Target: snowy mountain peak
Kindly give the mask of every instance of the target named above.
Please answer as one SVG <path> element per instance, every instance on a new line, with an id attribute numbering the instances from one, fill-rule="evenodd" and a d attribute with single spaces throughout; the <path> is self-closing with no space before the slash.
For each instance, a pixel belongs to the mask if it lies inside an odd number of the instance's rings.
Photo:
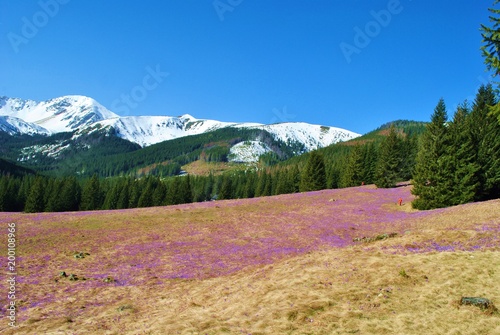
<path id="1" fill-rule="evenodd" d="M 25 100 L 17 98 L 12 98 L 2 97 L 0 100 L 0 115 L 18 118 L 30 123 L 35 124 L 53 133 L 72 131 L 82 127 L 88 126 L 96 122 L 111 118 L 118 117 L 118 115 L 110 111 L 93 99 L 88 97 L 76 95 L 70 95 L 39 102 L 31 100 Z"/>
<path id="2" fill-rule="evenodd" d="M 301 122 L 291 123 L 279 123 L 268 125 L 257 123 L 245 123 L 225 122 L 213 120 L 199 119 L 187 114 L 176 117 L 166 116 L 133 116 L 121 117 L 106 108 L 90 97 L 78 95 L 70 95 L 39 102 L 16 98 L 0 97 L 0 130 L 11 134 L 39 134 L 48 135 L 61 132 L 76 131 L 75 136 L 79 136 L 105 128 L 114 130 L 113 134 L 119 137 L 138 144 L 144 147 L 157 143 L 185 136 L 200 134 L 228 127 L 258 129 L 267 131 L 276 139 L 289 144 L 298 143 L 303 145 L 304 150 L 309 151 L 354 138 L 361 135 L 340 128 L 309 124 Z M 247 152 L 264 152 L 269 149 L 257 143 L 250 142 L 235 149 L 235 157 L 244 161 L 256 158 L 243 153 Z"/>
<path id="3" fill-rule="evenodd" d="M 0 116 L 0 131 L 3 131 L 10 135 L 19 135 L 24 134 L 31 135 L 40 134 L 45 135 L 49 135 L 50 133 L 48 130 L 35 124 L 26 122 L 21 119 L 15 117 L 5 116 Z"/>

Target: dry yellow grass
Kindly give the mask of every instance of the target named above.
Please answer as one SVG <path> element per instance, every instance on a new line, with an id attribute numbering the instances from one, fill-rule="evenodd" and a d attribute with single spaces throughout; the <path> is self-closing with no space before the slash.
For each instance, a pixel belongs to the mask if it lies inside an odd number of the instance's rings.
<path id="1" fill-rule="evenodd" d="M 498 230 L 481 230 L 476 227 L 482 223 L 496 227 L 500 220 L 500 200 L 446 209 L 408 222 L 406 234 L 391 239 L 341 248 L 328 248 L 293 257 L 288 257 L 269 265 L 248 267 L 231 275 L 200 280 L 173 279 L 159 285 L 121 286 L 95 288 L 89 291 L 77 291 L 52 305 L 32 309 L 28 320 L 15 330 L 0 328 L 6 334 L 284 334 L 500 334 L 500 314 L 490 315 L 473 306 L 458 306 L 457 301 L 463 296 L 479 296 L 487 298 L 500 306 L 500 249 L 497 245 L 473 252 L 411 252 L 411 247 L 424 246 L 431 241 L 441 244 L 452 241 L 471 248 L 498 234 Z M 182 212 L 176 212 L 180 220 L 183 216 Z M 399 211 L 409 208 L 393 208 Z"/>

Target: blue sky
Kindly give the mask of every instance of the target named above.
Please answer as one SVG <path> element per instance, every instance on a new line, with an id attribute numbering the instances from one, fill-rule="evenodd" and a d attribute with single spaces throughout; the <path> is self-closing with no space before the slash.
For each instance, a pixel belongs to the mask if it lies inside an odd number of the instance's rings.
<path id="1" fill-rule="evenodd" d="M 479 49 L 481 45 L 480 23 L 488 23 L 488 9 L 494 1 L 362 0 L 298 0 L 282 1 L 260 0 L 176 0 L 157 1 L 47 0 L 34 1 L 0 0 L 0 95 L 40 100 L 75 94 L 89 96 L 120 115 L 180 115 L 188 113 L 196 117 L 226 121 L 270 123 L 284 121 L 299 121 L 341 127 L 364 134 L 386 122 L 397 119 L 428 120 L 439 99 L 444 97 L 450 115 L 464 99 L 472 100 L 479 86 L 489 80 Z"/>

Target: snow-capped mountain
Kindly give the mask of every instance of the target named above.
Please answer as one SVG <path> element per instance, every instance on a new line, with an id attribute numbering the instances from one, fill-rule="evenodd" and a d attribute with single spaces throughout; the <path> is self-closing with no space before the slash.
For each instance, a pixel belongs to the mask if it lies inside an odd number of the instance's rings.
<path id="1" fill-rule="evenodd" d="M 197 119 L 190 115 L 183 115 L 178 117 L 164 116 L 133 116 L 121 117 L 106 108 L 91 98 L 82 96 L 66 96 L 40 102 L 15 98 L 0 97 L 0 130 L 12 134 L 37 134 L 48 135 L 61 132 L 74 131 L 74 138 L 96 131 L 104 130 L 130 142 L 136 143 L 143 147 L 157 143 L 186 136 L 200 134 L 223 128 L 230 127 L 266 130 L 276 139 L 288 144 L 299 143 L 308 151 L 335 143 L 352 139 L 361 135 L 344 129 L 298 122 L 292 123 L 280 123 L 268 125 L 256 123 L 238 123 L 201 119 Z M 255 150 L 265 152 L 265 147 L 252 145 Z"/>
<path id="2" fill-rule="evenodd" d="M 83 96 L 78 96 L 66 96 L 40 102 L 16 98 L 0 97 L 0 115 L 17 118 L 42 128 L 40 134 L 64 132 L 76 130 L 83 127 L 89 126 L 96 122 L 112 118 L 119 117 L 91 98 Z M 23 129 L 19 129 L 19 133 L 25 133 Z"/>
<path id="3" fill-rule="evenodd" d="M 0 116 L 0 131 L 4 131 L 10 135 L 19 135 L 23 134 L 32 135 L 36 134 L 49 135 L 50 133 L 48 130 L 33 123 L 26 122 L 23 120 L 16 117 L 6 116 Z"/>
<path id="4" fill-rule="evenodd" d="M 117 136 L 140 145 L 144 147 L 153 144 L 185 136 L 195 135 L 211 131 L 230 126 L 237 125 L 233 123 L 210 120 L 199 120 L 187 114 L 179 117 L 161 116 L 134 116 L 114 118 L 101 121 L 96 123 L 106 127 L 114 127 Z"/>

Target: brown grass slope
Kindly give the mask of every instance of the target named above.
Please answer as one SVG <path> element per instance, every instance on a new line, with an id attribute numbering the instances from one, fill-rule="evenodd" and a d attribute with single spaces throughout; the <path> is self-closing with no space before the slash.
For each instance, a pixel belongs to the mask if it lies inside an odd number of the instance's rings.
<path id="1" fill-rule="evenodd" d="M 404 222 L 404 233 L 386 240 L 356 244 L 341 248 L 325 247 L 283 257 L 267 265 L 250 265 L 229 275 L 201 277 L 197 279 L 171 279 L 158 282 L 154 275 L 139 284 L 102 286 L 80 290 L 77 282 L 57 281 L 58 259 L 70 256 L 72 248 L 80 249 L 79 235 L 69 233 L 57 242 L 49 243 L 50 234 L 41 237 L 41 224 L 57 228 L 69 222 L 45 222 L 28 225 L 20 233 L 30 237 L 20 237 L 20 272 L 24 278 L 38 275 L 22 272 L 30 264 L 51 254 L 51 260 L 39 268 L 40 278 L 30 284 L 28 279 L 19 284 L 19 304 L 51 296 L 47 303 L 18 312 L 20 320 L 17 329 L 9 329 L 5 317 L 0 325 L 0 333 L 8 334 L 316 334 L 500 334 L 500 317 L 498 313 L 489 313 L 473 306 L 459 306 L 457 302 L 463 296 L 478 296 L 487 298 L 500 306 L 500 249 L 498 243 L 500 231 L 500 200 L 442 209 Z M 295 210 L 288 201 L 291 197 L 269 197 L 263 202 L 258 199 L 248 202 L 217 202 L 222 207 L 173 207 L 166 209 L 145 209 L 121 214 L 116 212 L 73 219 L 71 223 L 84 228 L 88 239 L 100 237 L 121 225 L 127 225 L 131 230 L 112 243 L 128 243 L 147 240 L 155 230 L 166 230 L 159 222 L 172 216 L 178 225 L 195 221 L 207 232 L 218 228 L 214 220 L 223 225 L 235 220 L 241 207 L 245 211 L 248 222 L 252 221 L 252 207 L 268 216 L 275 210 L 277 220 L 284 209 Z M 344 191 L 340 190 L 315 193 L 315 201 L 302 206 L 305 212 L 314 215 L 314 204 L 321 199 L 325 204 L 334 196 L 338 199 L 367 195 L 358 188 Z M 88 258 L 80 260 L 71 270 L 90 271 L 86 264 L 93 267 L 92 258 L 95 254 L 113 264 L 106 254 L 110 246 L 93 247 Z M 34 216 L 12 215 L 7 219 L 34 222 Z M 387 203 L 387 211 L 408 210 Z M 118 262 L 128 262 L 126 256 Z M 387 224 L 380 233 L 387 232 Z M 91 246 L 91 240 L 84 245 Z"/>

